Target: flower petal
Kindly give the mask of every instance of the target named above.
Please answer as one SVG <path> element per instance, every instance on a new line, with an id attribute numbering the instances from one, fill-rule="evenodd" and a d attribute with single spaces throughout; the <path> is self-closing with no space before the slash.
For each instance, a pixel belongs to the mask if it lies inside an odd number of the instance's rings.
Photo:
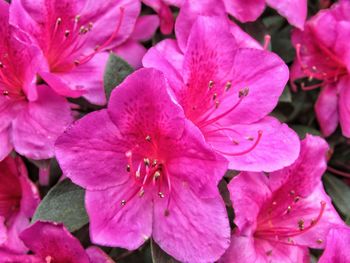
<path id="1" fill-rule="evenodd" d="M 29 249 L 37 255 L 45 259 L 49 256 L 53 258 L 58 262 L 73 262 L 90 263 L 89 259 L 79 241 L 75 237 L 70 234 L 66 228 L 62 224 L 58 224 L 46 222 L 42 222 L 38 221 L 28 228 L 21 233 L 21 238 Z"/>
<path id="2" fill-rule="evenodd" d="M 265 0 L 223 0 L 226 8 L 227 12 L 236 18 L 241 22 L 247 22 L 256 20 L 262 13 L 264 11 L 265 7 Z"/>
<path id="3" fill-rule="evenodd" d="M 266 3 L 271 7 L 277 10 L 279 14 L 283 16 L 287 19 L 290 24 L 295 26 L 302 30 L 304 26 L 304 24 L 307 14 L 307 0 L 289 0 L 285 1 L 273 0 L 266 0 Z"/>
<path id="4" fill-rule="evenodd" d="M 141 145 L 146 143 L 145 137 L 149 136 L 155 139 L 163 136 L 170 137 L 174 139 L 178 138 L 182 135 L 184 127 L 184 117 L 183 112 L 180 106 L 174 102 L 173 98 L 168 94 L 168 85 L 162 73 L 153 69 L 140 69 L 126 78 L 126 80 L 113 91 L 108 106 L 108 111 L 111 118 L 122 134 L 127 137 L 131 144 L 133 143 Z"/>
<path id="5" fill-rule="evenodd" d="M 323 87 L 320 93 L 315 106 L 315 112 L 323 134 L 327 136 L 331 135 L 336 129 L 338 125 L 338 101 L 337 88 L 333 85 L 328 85 Z"/>
<path id="6" fill-rule="evenodd" d="M 346 77 L 341 79 L 338 85 L 339 93 L 339 109 L 338 107 L 340 125 L 341 125 L 343 135 L 347 137 L 350 137 L 350 86 L 349 88 L 350 81 L 350 77 Z"/>
<path id="7" fill-rule="evenodd" d="M 58 138 L 55 147 L 55 151 L 57 159 L 65 175 L 71 179 L 75 183 L 87 189 L 100 189 L 115 185 L 123 184 L 128 178 L 126 168 L 127 160 L 125 154 L 127 150 L 127 143 L 121 140 L 119 131 L 110 119 L 106 110 L 102 110 L 91 113 L 79 120 L 70 126 L 63 135 Z"/>
<path id="8" fill-rule="evenodd" d="M 63 98 L 51 91 L 49 87 L 42 85 L 38 87 L 38 99 L 33 102 L 28 102 L 26 106 L 19 114 L 13 122 L 12 131 L 13 144 L 16 151 L 29 158 L 36 159 L 48 159 L 54 156 L 53 147 L 57 138 L 71 122 L 72 118 L 68 102 Z"/>
<path id="9" fill-rule="evenodd" d="M 152 234 L 152 211 L 153 207 L 151 189 L 148 191 L 146 190 L 143 197 L 135 196 L 129 200 L 128 199 L 133 193 L 139 189 L 132 179 L 124 184 L 101 191 L 87 191 L 85 202 L 90 221 L 90 235 L 92 242 L 101 245 L 125 248 L 129 250 L 134 250 L 141 246 Z M 125 205 L 122 205 L 122 200 L 127 200 Z"/>
<path id="10" fill-rule="evenodd" d="M 214 262 L 222 255 L 229 245 L 230 241 L 230 228 L 224 203 L 219 194 L 215 197 L 211 198 L 200 198 L 185 184 L 178 180 L 174 179 L 169 206 L 166 199 L 156 198 L 154 205 L 154 212 L 153 237 L 156 243 L 166 252 L 178 260 L 185 262 Z"/>
<path id="11" fill-rule="evenodd" d="M 293 163 L 298 157 L 300 147 L 299 138 L 297 134 L 285 124 L 281 124 L 277 119 L 270 117 L 266 117 L 256 123 L 248 124 L 225 126 L 222 128 L 213 126 L 208 128 L 208 130 L 212 129 L 214 132 L 210 131 L 205 132 L 207 141 L 211 144 L 216 151 L 228 159 L 230 163 L 229 167 L 234 170 L 261 171 L 271 172 L 287 166 Z M 259 132 L 261 132 L 261 137 L 259 140 Z"/>

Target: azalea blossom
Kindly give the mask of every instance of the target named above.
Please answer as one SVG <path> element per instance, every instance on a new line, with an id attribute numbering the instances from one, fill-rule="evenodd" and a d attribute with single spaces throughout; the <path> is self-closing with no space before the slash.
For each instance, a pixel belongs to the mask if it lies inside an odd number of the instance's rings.
<path id="1" fill-rule="evenodd" d="M 186 29 L 182 30 L 176 26 L 177 38 L 183 40 L 178 43 L 174 40 L 167 39 L 159 43 L 148 51 L 143 59 L 144 67 L 152 67 L 163 71 L 177 100 L 184 110 L 186 117 L 194 123 L 202 132 L 206 140 L 214 149 L 218 153 L 224 156 L 230 161 L 230 169 L 256 171 L 271 171 L 279 169 L 291 164 L 297 158 L 299 151 L 299 137 L 286 125 L 280 123 L 277 119 L 267 116 L 275 107 L 288 79 L 288 69 L 282 60 L 274 54 L 263 50 L 248 48 L 240 48 L 245 45 L 233 36 L 230 25 L 226 19 L 215 17 L 198 17 L 186 39 Z"/>
<path id="2" fill-rule="evenodd" d="M 29 226 L 30 220 L 40 200 L 38 191 L 32 182 L 28 179 L 26 168 L 20 157 L 12 157 L 10 156 L 0 162 L 0 241 L 0 249 L 9 249 L 18 252 L 23 252 L 27 250 L 23 243 L 19 238 L 19 235 L 23 229 Z"/>
<path id="3" fill-rule="evenodd" d="M 113 91 L 107 109 L 92 113 L 79 120 L 58 139 L 56 145 L 56 155 L 64 174 L 77 184 L 87 189 L 85 202 L 90 221 L 90 236 L 93 242 L 101 245 L 122 247 L 130 250 L 137 249 L 150 237 L 165 251 L 180 261 L 189 262 L 211 262 L 217 260 L 224 252 L 229 244 L 230 229 L 225 207 L 217 188 L 217 184 L 227 170 L 227 162 L 207 146 L 201 133 L 193 124 L 185 119 L 183 111 L 168 92 L 168 85 L 162 73 L 153 69 L 141 69 L 131 75 Z"/>
<path id="4" fill-rule="evenodd" d="M 350 1 L 341 1 L 330 8 L 321 11 L 307 22 L 304 31 L 297 30 L 293 32 L 292 41 L 296 49 L 297 57 L 293 65 L 291 76 L 292 81 L 299 78 L 306 77 L 310 80 L 315 79 L 320 80 L 319 84 L 308 86 L 303 85 L 303 89 L 308 90 L 317 88 L 321 88 L 321 92 L 315 105 L 315 112 L 323 134 L 327 136 L 331 135 L 336 129 L 339 122 L 344 136 L 350 137 L 350 79 L 349 75 L 350 55 L 349 51 L 350 47 L 348 39 L 350 32 Z"/>
<path id="5" fill-rule="evenodd" d="M 4 159 L 13 148 L 20 154 L 33 159 L 47 159 L 53 157 L 53 145 L 58 135 L 60 135 L 72 120 L 69 104 L 64 98 L 56 94 L 47 85 L 36 85 L 37 81 L 36 72 L 44 67 L 40 63 L 42 55 L 41 51 L 29 41 L 26 34 L 9 25 L 8 21 L 9 17 L 9 4 L 1 0 L 0 7 L 0 29 L 1 33 L 0 46 L 0 143 L 0 160 Z"/>
<path id="6" fill-rule="evenodd" d="M 338 227 L 330 229 L 330 230 L 327 236 L 325 250 L 320 258 L 318 262 L 321 263 L 330 263 L 334 262 L 341 263 L 345 263 L 350 262 L 350 256 L 348 252 L 348 245 L 350 241 L 350 229 L 347 227 Z"/>
<path id="7" fill-rule="evenodd" d="M 309 253 L 307 248 L 324 248 L 327 233 L 331 228 L 344 225 L 342 221 L 332 205 L 331 200 L 324 191 L 321 178 L 326 169 L 326 157 L 328 146 L 324 140 L 319 137 L 308 135 L 302 142 L 300 155 L 296 162 L 291 166 L 269 174 L 243 172 L 232 179 L 228 186 L 235 213 L 234 223 L 238 226 L 231 238 L 231 245 L 223 257 L 222 262 L 262 262 L 309 262 Z"/>
<path id="8" fill-rule="evenodd" d="M 266 6 L 266 5 L 276 10 L 279 14 L 287 19 L 290 24 L 298 28 L 303 29 L 305 20 L 307 15 L 307 0 L 250 0 L 246 1 L 240 0 L 222 0 L 226 8 L 227 12 L 242 22 L 254 21 L 262 14 Z"/>
<path id="9" fill-rule="evenodd" d="M 75 1 L 65 0 L 41 0 L 35 1 L 15 0 L 11 2 L 10 23 L 29 33 L 43 52 L 46 60 L 41 63 L 47 63 L 48 67 L 38 72 L 41 78 L 45 80 L 56 92 L 64 96 L 73 97 L 83 96 L 91 102 L 97 104 L 104 104 L 106 100 L 103 88 L 103 71 L 109 54 L 103 51 L 118 46 L 128 39 L 133 30 L 136 19 L 140 11 L 140 2 L 136 0 L 110 0 L 106 1 L 82 0 Z"/>
<path id="10" fill-rule="evenodd" d="M 62 224 L 38 221 L 21 233 L 20 237 L 31 252 L 31 255 L 26 255 L 7 250 L 0 250 L 0 255 L 2 262 L 7 262 L 50 263 L 77 263 L 75 262 L 84 263 L 113 263 L 114 261 L 107 256 L 101 249 L 93 246 L 85 250 L 78 240 L 73 236 L 69 232 Z"/>

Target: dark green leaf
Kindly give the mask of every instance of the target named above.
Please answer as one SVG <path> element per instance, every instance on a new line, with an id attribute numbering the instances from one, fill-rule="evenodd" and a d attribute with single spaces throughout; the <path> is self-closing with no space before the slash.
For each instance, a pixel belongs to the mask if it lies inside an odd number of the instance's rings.
<path id="1" fill-rule="evenodd" d="M 165 252 L 152 240 L 151 241 L 151 251 L 153 263 L 176 263 L 179 262 L 170 256 Z"/>
<path id="2" fill-rule="evenodd" d="M 79 229 L 83 226 L 88 223 L 88 217 L 84 205 L 84 190 L 78 186 L 72 183 L 69 179 L 65 179 L 54 186 L 48 193 L 42 201 L 37 209 L 35 213 L 32 221 L 42 220 L 59 222 L 63 223 L 71 232 L 75 231 Z"/>
<path id="3" fill-rule="evenodd" d="M 350 187 L 340 179 L 328 173 L 323 177 L 324 184 L 326 190 L 331 197 L 334 204 L 337 208 L 346 218 L 350 218 Z"/>
<path id="4" fill-rule="evenodd" d="M 304 139 L 306 136 L 306 134 L 310 134 L 319 136 L 321 135 L 320 131 L 317 130 L 308 126 L 300 125 L 291 125 L 291 128 L 298 134 L 301 139 Z"/>
<path id="5" fill-rule="evenodd" d="M 113 89 L 121 83 L 127 76 L 133 72 L 133 68 L 125 61 L 121 58 L 117 56 L 113 53 L 111 53 L 108 60 L 106 68 L 104 74 L 104 87 L 107 98 L 108 100 Z"/>
<path id="6" fill-rule="evenodd" d="M 292 102 L 292 97 L 291 92 L 289 86 L 286 86 L 284 89 L 284 90 L 279 99 L 279 102 L 290 103 Z"/>

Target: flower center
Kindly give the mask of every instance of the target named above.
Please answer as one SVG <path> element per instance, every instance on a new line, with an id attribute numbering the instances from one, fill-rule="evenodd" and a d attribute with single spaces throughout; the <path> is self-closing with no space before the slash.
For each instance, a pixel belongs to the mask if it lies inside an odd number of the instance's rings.
<path id="1" fill-rule="evenodd" d="M 257 228 L 254 235 L 255 237 L 270 241 L 283 243 L 290 245 L 295 245 L 293 237 L 299 236 L 313 228 L 321 219 L 325 209 L 326 203 L 323 201 L 320 202 L 320 208 L 318 214 L 314 216 L 306 213 L 310 210 L 303 207 L 303 198 L 295 194 L 293 189 L 288 195 L 288 201 L 278 200 L 271 202 L 267 209 L 262 209 L 258 217 Z M 321 239 L 315 240 L 318 243 L 322 243 Z"/>
<path id="2" fill-rule="evenodd" d="M 88 38 L 88 33 L 92 31 L 93 27 L 93 23 L 91 21 L 84 24 L 81 23 L 81 16 L 77 15 L 74 19 L 74 22 L 70 26 L 63 28 L 62 22 L 63 24 L 62 18 L 58 17 L 51 33 L 51 43 L 58 43 L 60 44 L 55 44 L 47 50 L 47 55 L 50 67 L 51 70 L 55 72 L 70 70 L 75 67 L 86 63 L 92 59 L 97 53 L 104 50 L 115 38 L 119 32 L 124 16 L 124 8 L 121 6 L 119 19 L 115 30 L 105 42 L 96 46 L 92 52 L 86 55 L 82 54 L 79 54 L 81 50 L 84 46 Z"/>
<path id="3" fill-rule="evenodd" d="M 20 100 L 25 99 L 25 95 L 21 87 L 22 87 L 22 82 L 16 74 L 10 74 L 12 73 L 11 68 L 9 68 L 4 64 L 4 60 L 9 62 L 9 66 L 11 65 L 9 61 L 8 60 L 8 55 L 6 54 L 2 57 L 3 61 L 0 61 L 0 95 L 1 95 L 6 98 L 14 100 Z"/>
<path id="4" fill-rule="evenodd" d="M 337 82 L 339 79 L 341 77 L 348 74 L 346 67 L 341 60 L 340 60 L 326 47 L 319 43 L 317 47 L 322 54 L 324 54 L 324 60 L 327 62 L 319 68 L 315 65 L 310 66 L 304 63 L 302 59 L 302 48 L 301 44 L 296 44 L 296 54 L 297 60 L 300 65 L 302 70 L 307 77 L 309 82 L 315 79 L 319 80 L 322 82 L 312 85 L 306 85 L 303 81 L 301 84 L 301 88 L 304 90 L 311 90 L 319 88 L 331 83 Z"/>
<path id="5" fill-rule="evenodd" d="M 127 158 L 126 170 L 134 181 L 136 185 L 135 189 L 124 199 L 120 201 L 121 206 L 125 206 L 131 200 L 136 197 L 142 198 L 144 195 L 147 187 L 151 186 L 157 189 L 157 194 L 159 198 L 163 198 L 167 195 L 168 199 L 167 207 L 169 207 L 170 198 L 171 194 L 171 183 L 170 178 L 163 161 L 153 157 L 152 158 L 153 154 L 149 156 L 144 156 L 144 158 L 138 159 L 140 161 L 135 161 L 133 157 L 133 150 L 129 150 L 125 154 Z M 147 135 L 145 139 L 148 143 L 153 144 L 151 136 Z M 165 214 L 169 214 L 168 209 L 165 212 Z"/>
<path id="6" fill-rule="evenodd" d="M 220 120 L 235 110 L 249 94 L 249 88 L 247 87 L 239 90 L 238 95 L 238 101 L 228 107 L 224 112 L 218 113 L 217 111 L 219 108 L 222 102 L 226 99 L 225 95 L 231 90 L 232 85 L 231 81 L 227 81 L 224 88 L 220 93 L 218 88 L 215 85 L 214 81 L 210 80 L 208 84 L 208 88 L 206 93 L 206 97 L 209 98 L 210 104 L 209 110 L 196 122 L 198 127 L 201 129 L 207 139 L 208 138 L 219 137 L 223 135 L 230 138 L 233 147 L 237 147 L 240 145 L 240 141 L 232 138 L 238 135 L 242 138 L 246 138 L 247 142 L 248 141 L 252 143 L 245 148 L 247 149 L 241 150 L 223 151 L 216 149 L 217 152 L 224 155 L 233 156 L 238 156 L 246 154 L 254 150 L 257 146 L 261 140 L 263 132 L 260 130 L 257 131 L 257 135 L 256 139 L 252 135 L 246 136 L 242 135 L 237 131 L 233 129 L 228 127 L 224 127 L 219 124 Z M 200 104 L 191 109 L 195 110 L 199 107 L 204 107 Z M 202 104 L 206 103 L 208 104 L 206 100 L 203 100 Z"/>

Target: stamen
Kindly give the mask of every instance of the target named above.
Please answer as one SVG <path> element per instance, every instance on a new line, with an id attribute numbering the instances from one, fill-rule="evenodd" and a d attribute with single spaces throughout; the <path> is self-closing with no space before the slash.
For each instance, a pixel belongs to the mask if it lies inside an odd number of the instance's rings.
<path id="1" fill-rule="evenodd" d="M 226 152 L 220 151 L 216 149 L 216 151 L 224 155 L 234 156 L 238 156 L 246 154 L 250 152 L 256 148 L 256 147 L 259 143 L 261 139 L 262 135 L 263 132 L 260 129 L 258 132 L 258 137 L 253 145 L 249 148 L 248 149 L 241 152 L 234 153 L 228 152 Z"/>
<path id="2" fill-rule="evenodd" d="M 126 204 L 126 200 L 124 199 L 122 200 L 121 201 L 121 206 L 125 206 Z"/>
<path id="3" fill-rule="evenodd" d="M 160 198 L 164 198 L 164 194 L 161 192 L 158 193 L 158 194 Z"/>
<path id="4" fill-rule="evenodd" d="M 232 84 L 229 80 L 225 85 L 225 90 L 226 92 L 231 88 Z"/>
<path id="5" fill-rule="evenodd" d="M 69 37 L 70 33 L 70 31 L 69 30 L 65 30 L 65 33 L 64 34 L 66 38 Z"/>
<path id="6" fill-rule="evenodd" d="M 150 142 L 151 140 L 151 136 L 149 135 L 147 135 L 145 139 L 146 141 Z"/>
<path id="7" fill-rule="evenodd" d="M 214 85 L 214 81 L 210 80 L 208 85 L 208 89 L 211 90 L 212 89 Z"/>

